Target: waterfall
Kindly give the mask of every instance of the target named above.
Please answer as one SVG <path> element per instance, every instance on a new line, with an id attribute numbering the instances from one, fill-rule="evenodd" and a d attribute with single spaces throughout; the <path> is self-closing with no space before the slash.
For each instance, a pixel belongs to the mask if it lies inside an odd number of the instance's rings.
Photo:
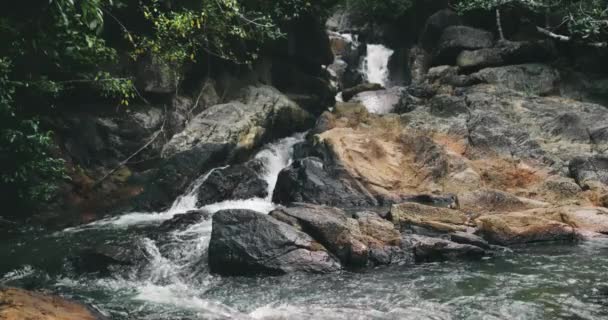
<path id="1" fill-rule="evenodd" d="M 367 44 L 367 54 L 362 63 L 360 72 L 364 77 L 367 82 L 380 84 L 385 87 L 389 84 L 389 71 L 388 66 L 390 57 L 393 55 L 394 51 L 380 44 Z"/>

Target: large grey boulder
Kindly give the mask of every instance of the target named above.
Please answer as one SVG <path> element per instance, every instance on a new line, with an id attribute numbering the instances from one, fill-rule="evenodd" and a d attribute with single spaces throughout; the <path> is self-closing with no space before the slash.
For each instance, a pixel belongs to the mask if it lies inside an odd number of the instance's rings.
<path id="1" fill-rule="evenodd" d="M 344 266 L 358 268 L 378 264 L 387 264 L 397 261 L 401 253 L 400 246 L 401 241 L 399 232 L 392 223 L 384 220 L 372 213 L 359 213 L 353 218 L 340 209 L 331 207 L 306 204 L 297 204 L 291 207 L 274 210 L 270 215 L 280 220 L 290 224 L 308 233 L 339 258 Z"/>
<path id="2" fill-rule="evenodd" d="M 431 15 L 426 22 L 419 38 L 420 44 L 424 49 L 429 51 L 433 50 L 435 45 L 442 35 L 444 30 L 450 26 L 461 25 L 462 23 L 460 16 L 455 12 L 449 9 L 443 9 Z"/>
<path id="3" fill-rule="evenodd" d="M 336 271 L 340 269 L 340 265 L 326 250 L 323 246 L 304 233 L 287 224 L 277 220 L 271 216 L 247 210 L 226 210 L 215 213 L 213 220 L 213 229 L 208 252 L 211 272 L 226 275 L 255 275 L 260 274 L 277 275 L 295 272 L 327 273 Z"/>
<path id="4" fill-rule="evenodd" d="M 454 64 L 457 55 L 464 50 L 473 50 L 492 47 L 494 42 L 492 33 L 486 31 L 465 26 L 450 26 L 444 30 L 439 40 L 435 50 L 435 64 Z"/>
<path id="5" fill-rule="evenodd" d="M 546 95 L 556 91 L 556 86 L 560 78 L 559 72 L 552 67 L 542 64 L 522 64 L 520 65 L 514 65 L 492 68 L 486 68 L 472 75 L 473 78 L 480 82 L 485 83 L 492 84 L 513 90 L 524 92 L 527 94 Z"/>
<path id="6" fill-rule="evenodd" d="M 209 144 L 216 144 L 233 145 L 236 151 L 240 149 L 250 150 L 260 145 L 261 140 L 267 135 L 285 135 L 291 132 L 303 131 L 310 126 L 313 120 L 311 115 L 273 87 L 267 86 L 248 86 L 239 93 L 235 101 L 211 107 L 196 116 L 181 133 L 174 136 L 164 147 L 162 153 L 162 158 L 168 158 L 181 152 L 191 150 L 199 146 Z"/>

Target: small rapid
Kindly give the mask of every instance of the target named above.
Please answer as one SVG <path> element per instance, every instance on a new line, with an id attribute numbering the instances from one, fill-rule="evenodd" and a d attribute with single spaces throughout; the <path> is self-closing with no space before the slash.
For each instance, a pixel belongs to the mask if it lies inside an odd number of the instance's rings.
<path id="1" fill-rule="evenodd" d="M 377 83 L 385 87 L 389 86 L 389 62 L 390 58 L 394 53 L 395 51 L 380 44 L 367 44 L 367 53 L 361 65 L 361 72 L 367 82 L 372 83 Z"/>

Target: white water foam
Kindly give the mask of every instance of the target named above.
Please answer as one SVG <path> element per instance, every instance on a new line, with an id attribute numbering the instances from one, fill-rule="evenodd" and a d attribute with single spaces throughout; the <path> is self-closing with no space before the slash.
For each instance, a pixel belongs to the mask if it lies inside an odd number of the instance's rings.
<path id="1" fill-rule="evenodd" d="M 367 82 L 380 84 L 386 87 L 389 82 L 389 70 L 388 66 L 390 57 L 394 54 L 393 50 L 380 44 L 367 44 L 367 54 L 362 63 L 361 68 L 361 72 Z"/>

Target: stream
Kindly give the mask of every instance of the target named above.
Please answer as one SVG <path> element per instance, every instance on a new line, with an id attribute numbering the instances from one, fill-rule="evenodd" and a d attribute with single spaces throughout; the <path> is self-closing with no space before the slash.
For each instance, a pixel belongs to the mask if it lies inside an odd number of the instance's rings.
<path id="1" fill-rule="evenodd" d="M 209 274 L 206 259 L 206 253 L 211 231 L 211 220 L 190 226 L 187 230 L 173 232 L 155 240 L 149 237 L 151 229 L 178 213 L 193 209 L 196 202 L 195 188 L 207 175 L 200 178 L 188 193 L 176 200 L 172 208 L 164 213 L 133 213 L 50 234 L 40 230 L 22 230 L 0 244 L 0 256 L 7 257 L 0 265 L 0 284 L 36 289 L 46 289 L 73 299 L 91 304 L 113 319 L 408 319 L 605 319 L 608 315 L 608 241 L 598 240 L 571 245 L 558 244 L 520 247 L 502 251 L 494 257 L 478 262 L 452 262 L 384 267 L 357 273 L 346 272 L 328 275 L 311 275 L 297 274 L 279 277 L 241 278 L 225 278 Z M 80 276 L 73 269 L 72 259 L 84 247 L 113 242 L 127 240 L 138 245 L 148 258 L 144 266 L 117 271 L 107 276 Z M 263 159 L 266 169 L 262 176 L 273 186 L 280 170 L 289 164 L 293 145 L 304 137 L 300 134 L 268 145 L 255 157 Z M 228 208 L 246 208 L 262 212 L 269 212 L 274 207 L 269 198 L 222 202 L 203 207 L 212 212 Z"/>
<path id="2" fill-rule="evenodd" d="M 501 250 L 493 257 L 477 262 L 448 262 L 416 265 L 408 264 L 377 268 L 357 273 L 344 271 L 338 274 L 322 275 L 296 274 L 278 277 L 230 278 L 209 274 L 206 255 L 212 228 L 211 219 L 192 225 L 185 230 L 154 236 L 155 228 L 175 215 L 194 209 L 203 209 L 213 213 L 223 209 L 244 208 L 266 213 L 275 208 L 271 197 L 279 172 L 290 164 L 293 146 L 304 139 L 304 134 L 299 134 L 265 145 L 255 157 L 263 161 L 265 170 L 259 174 L 270 185 L 268 198 L 227 201 L 196 208 L 198 188 L 211 172 L 204 173 L 165 213 L 132 213 L 53 233 L 42 230 L 24 229 L 0 237 L 0 284 L 35 289 L 42 289 L 93 305 L 107 316 L 117 320 L 140 319 L 160 320 L 176 319 L 458 319 L 608 319 L 608 240 L 601 239 L 573 244 L 532 245 Z M 73 260 L 83 248 L 118 242 L 132 243 L 147 259 L 141 266 L 114 270 L 111 274 L 83 276 L 75 270 Z M 393 51 L 380 45 L 368 45 L 368 54 L 362 67 L 369 81 L 388 85 L 388 60 Z M 372 111 L 378 111 L 372 102 L 366 105 Z"/>

